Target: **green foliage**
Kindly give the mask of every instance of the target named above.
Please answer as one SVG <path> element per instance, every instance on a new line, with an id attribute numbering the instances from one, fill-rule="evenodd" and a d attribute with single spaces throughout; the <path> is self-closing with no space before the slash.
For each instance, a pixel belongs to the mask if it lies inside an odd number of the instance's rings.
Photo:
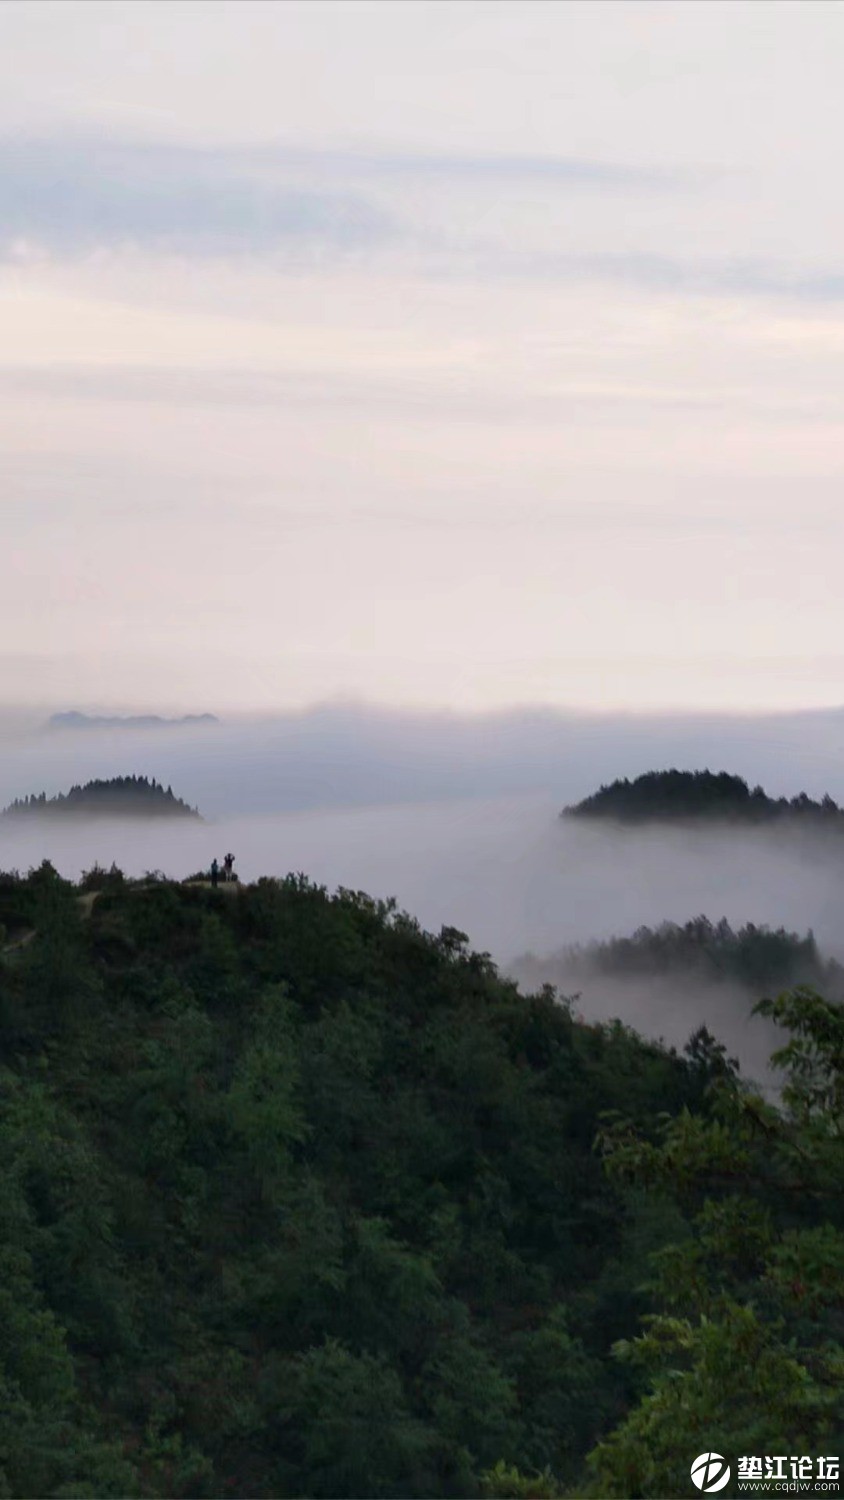
<path id="1" fill-rule="evenodd" d="M 721 1044 L 701 1030 L 680 1058 L 617 1024 L 584 1026 L 547 989 L 525 997 L 453 928 L 431 937 L 393 906 L 351 891 L 332 896 L 298 876 L 227 891 L 89 871 L 83 896 L 47 866 L 0 882 L 0 906 L 29 923 L 29 940 L 0 959 L 0 1496 L 429 1496 L 686 1495 L 690 1459 L 710 1443 L 750 1451 L 834 1443 L 841 1400 L 844 1285 L 840 1208 L 843 1025 L 841 1009 L 805 989 L 761 1004 L 765 1017 L 789 1033 L 778 1057 L 785 1079 L 780 1109 L 744 1091 Z"/>
<path id="2" fill-rule="evenodd" d="M 489 1494 L 490 1472 L 541 1496 L 577 1479 L 586 1449 L 623 1411 L 635 1382 L 608 1354 L 614 1340 L 631 1336 L 647 1304 L 639 1290 L 658 1220 L 641 1196 L 607 1179 L 591 1146 L 603 1111 L 626 1109 L 644 1126 L 658 1107 L 699 1116 L 711 1057 L 679 1059 L 619 1026 L 580 1026 L 549 991 L 524 997 L 452 928 L 432 937 L 390 904 L 348 891 L 333 897 L 298 876 L 226 892 L 93 870 L 75 889 L 48 867 L 0 883 L 0 897 L 30 925 L 30 941 L 0 959 L 0 1244 L 0 1494 L 198 1496 Z"/>
<path id="3" fill-rule="evenodd" d="M 688 1465 L 697 1452 L 714 1449 L 725 1454 L 839 1452 L 844 1430 L 844 1222 L 839 1194 L 844 1164 L 844 1009 L 805 988 L 761 1003 L 758 1009 L 791 1031 L 791 1039 L 773 1058 L 785 1073 L 781 1110 L 743 1092 L 732 1078 L 720 1081 L 715 1117 L 697 1119 L 685 1111 L 664 1120 L 650 1138 L 622 1119 L 610 1120 L 598 1139 L 611 1175 L 673 1196 L 683 1211 L 687 1232 L 653 1257 L 653 1287 L 660 1310 L 648 1317 L 644 1334 L 617 1345 L 618 1356 L 644 1370 L 648 1383 L 642 1398 L 590 1457 L 593 1480 L 590 1492 L 602 1496 L 670 1496 L 688 1493 Z"/>
<path id="4" fill-rule="evenodd" d="M 78 888 L 82 893 L 99 892 L 105 890 L 123 887 L 126 882 L 122 871 L 113 863 L 108 870 L 95 863 L 90 870 L 84 872 L 80 879 Z"/>
<path id="5" fill-rule="evenodd" d="M 524 1474 L 517 1468 L 500 1461 L 482 1474 L 480 1493 L 491 1500 L 558 1500 L 562 1493 L 554 1476 L 548 1471 L 531 1475 Z"/>
<path id="6" fill-rule="evenodd" d="M 353 1351 L 331 1338 L 279 1366 L 271 1360 L 264 1379 L 277 1422 L 275 1442 L 280 1455 L 278 1477 L 288 1492 L 301 1493 L 302 1474 L 307 1474 L 307 1493 L 321 1497 L 344 1495 L 399 1496 L 425 1493 L 429 1487 L 433 1434 L 423 1421 L 411 1414 L 398 1372 L 383 1356 Z"/>
<path id="7" fill-rule="evenodd" d="M 264 997 L 255 1017 L 253 1035 L 243 1049 L 235 1066 L 226 1101 L 228 1121 L 233 1134 L 242 1142 L 250 1168 L 260 1181 L 262 1192 L 271 1194 L 280 1191 L 289 1177 L 291 1147 L 303 1141 L 308 1133 L 300 1096 L 299 1042 L 295 1032 L 295 1018 L 282 990 L 270 990 Z"/>
<path id="8" fill-rule="evenodd" d="M 116 1445 L 106 1440 L 106 1426 L 82 1393 L 70 1346 L 75 1329 L 80 1353 L 93 1350 L 110 1318 L 108 1275 L 109 1218 L 98 1184 L 93 1180 L 91 1159 L 71 1120 L 53 1102 L 43 1082 L 24 1080 L 5 1070 L 0 1075 L 0 1495 L 22 1497 L 66 1494 L 118 1495 L 138 1493 L 137 1478 Z M 62 1304 L 64 1328 L 53 1309 Z M 81 1286 L 76 1275 L 84 1264 Z"/>
<path id="9" fill-rule="evenodd" d="M 787 1073 L 783 1099 L 793 1119 L 810 1138 L 814 1158 L 835 1151 L 835 1142 L 844 1128 L 844 1007 L 830 1003 L 804 985 L 793 992 L 761 1001 L 755 1009 L 791 1032 L 789 1042 L 774 1054 L 773 1063 Z"/>

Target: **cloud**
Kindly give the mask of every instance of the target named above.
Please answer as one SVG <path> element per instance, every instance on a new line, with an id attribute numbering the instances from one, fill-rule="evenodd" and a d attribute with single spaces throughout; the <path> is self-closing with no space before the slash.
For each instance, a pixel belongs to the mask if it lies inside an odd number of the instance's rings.
<path id="1" fill-rule="evenodd" d="M 377 152 L 286 151 L 282 154 L 285 161 L 323 170 L 330 169 L 373 177 L 412 177 L 501 182 L 535 182 L 564 189 L 580 188 L 622 192 L 683 190 L 702 180 L 702 173 L 653 168 L 606 160 L 504 153 L 484 155 L 436 154 Z M 277 154 L 265 150 L 261 155 L 266 159 Z"/>
<path id="2" fill-rule="evenodd" d="M 0 237 L 20 255 L 42 248 L 56 252 L 75 252 L 112 244 L 200 252 L 265 251 L 274 247 L 319 244 L 351 250 L 388 241 L 398 232 L 397 221 L 369 189 L 420 180 L 500 186 L 530 183 L 557 190 L 664 191 L 680 184 L 676 174 L 610 162 L 520 155 L 464 156 L 306 150 L 298 147 L 195 147 L 87 139 L 10 139 L 0 140 Z"/>
<path id="3" fill-rule="evenodd" d="M 387 214 L 361 195 L 327 188 L 315 190 L 263 171 L 254 159 L 229 152 L 191 151 L 117 144 L 6 140 L 0 143 L 0 236 L 10 252 L 25 255 L 30 246 L 58 252 L 79 252 L 102 246 L 125 245 L 199 253 L 268 249 L 276 245 L 320 245 L 352 249 L 388 238 L 392 227 Z"/>
<path id="4" fill-rule="evenodd" d="M 602 782 L 672 764 L 686 769 L 725 768 L 763 784 L 772 795 L 794 795 L 802 789 L 817 797 L 828 791 L 844 803 L 844 778 L 840 754 L 844 709 L 778 714 L 601 714 L 533 708 L 473 714 L 396 710 L 338 701 L 260 719 L 226 716 L 211 736 L 189 729 L 133 738 L 131 748 L 121 733 L 100 732 L 84 738 L 52 732 L 17 748 L 4 742 L 0 778 L 0 804 L 23 792 L 32 780 L 53 793 L 68 779 L 117 774 L 130 748 L 141 767 L 162 779 L 189 786 L 191 795 L 210 816 L 260 816 L 318 809 L 525 796 L 546 799 L 555 810 L 586 795 Z M 91 712 L 181 712 L 185 705 L 159 702 L 114 705 L 62 698 L 43 710 L 78 708 Z M 191 710 L 218 711 L 217 701 L 190 702 Z M 19 658 L 23 667 L 35 673 L 40 661 L 33 655 Z"/>
<path id="5" fill-rule="evenodd" d="M 551 965 L 513 964 L 533 984 L 548 976 L 582 992 L 579 1007 L 590 1019 L 616 1016 L 679 1045 L 704 1021 L 755 1070 L 767 1052 L 755 1026 L 747 1029 L 748 994 L 729 986 L 706 987 L 698 979 L 625 983 L 555 973 L 559 948 L 699 915 L 814 931 L 823 953 L 841 959 L 842 854 L 829 844 L 785 837 L 777 828 L 750 830 L 619 828 L 558 818 L 558 809 L 610 777 L 654 766 L 730 767 L 777 794 L 826 789 L 841 798 L 841 712 L 758 718 L 592 716 L 532 711 L 480 716 L 404 714 L 337 704 L 263 721 L 228 719 L 214 727 L 47 732 L 0 711 L 0 804 L 32 791 L 54 792 L 88 778 L 137 772 L 154 776 L 200 807 L 208 821 L 198 824 L 22 824 L 3 829 L 3 866 L 25 869 L 47 857 L 66 875 L 115 860 L 131 874 L 157 868 L 187 876 L 231 848 L 243 879 L 301 871 L 318 881 L 395 897 L 428 928 L 455 924 L 504 965 L 529 951 Z"/>
<path id="6" fill-rule="evenodd" d="M 690 297 L 765 298 L 823 304 L 844 300 L 844 273 L 834 267 L 782 261 L 725 256 L 706 259 L 635 251 L 619 253 L 597 250 L 586 253 L 549 252 L 539 248 L 513 253 L 507 246 L 488 244 L 465 248 L 454 261 L 452 273 L 483 276 L 491 280 L 541 280 L 551 284 L 610 283 L 652 293 Z"/>
<path id="7" fill-rule="evenodd" d="M 313 263 L 324 252 L 331 258 L 390 252 L 421 272 L 463 280 L 613 283 L 643 291 L 684 296 L 764 297 L 822 304 L 844 299 L 844 273 L 834 266 L 731 256 L 703 258 L 654 250 L 607 250 L 602 244 L 612 225 L 598 227 L 594 248 L 551 248 L 557 206 L 571 195 L 588 195 L 592 203 L 643 194 L 673 197 L 711 187 L 719 175 L 699 169 L 653 168 L 597 159 L 516 154 L 427 154 L 410 152 L 311 149 L 294 146 L 194 146 L 74 137 L 0 138 L 0 258 L 16 260 L 124 249 L 193 255 L 279 254 Z M 538 240 L 520 247 L 505 225 L 481 238 L 471 226 L 487 216 L 470 210 L 477 196 L 504 212 L 525 193 L 539 195 Z M 419 205 L 427 187 L 440 196 L 439 204 Z M 579 215 L 579 233 L 588 221 Z"/>
<path id="8" fill-rule="evenodd" d="M 418 420 L 519 424 L 551 421 L 561 413 L 585 410 L 592 421 L 616 421 L 620 410 L 640 410 L 709 412 L 722 410 L 729 400 L 724 393 L 695 394 L 664 387 L 653 389 L 611 383 L 571 382 L 558 391 L 512 391 L 511 387 L 467 389 L 460 366 L 455 373 L 434 369 L 426 379 L 366 370 L 340 373 L 295 368 L 283 370 L 205 370 L 187 365 L 163 369 L 126 363 L 104 369 L 81 362 L 52 367 L 0 364 L 0 394 L 30 394 L 51 399 L 166 404 L 171 410 L 178 407 L 263 408 L 313 407 L 346 412 L 406 413 Z"/>

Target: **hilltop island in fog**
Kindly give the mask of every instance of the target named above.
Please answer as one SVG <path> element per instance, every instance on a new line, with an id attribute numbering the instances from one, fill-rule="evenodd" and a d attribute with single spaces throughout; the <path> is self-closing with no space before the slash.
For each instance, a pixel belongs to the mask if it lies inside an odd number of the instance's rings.
<path id="1" fill-rule="evenodd" d="M 83 817 L 182 818 L 201 819 L 199 812 L 174 794 L 170 786 L 165 788 L 154 779 L 133 775 L 101 780 L 93 780 L 83 785 L 72 786 L 69 792 L 48 798 L 44 792 L 15 800 L 3 810 L 2 819 L 11 819 Z"/>
<path id="2" fill-rule="evenodd" d="M 803 792 L 792 798 L 770 798 L 758 784 L 752 789 L 741 777 L 724 772 L 672 770 L 646 773 L 631 781 L 627 778 L 617 780 L 575 805 L 565 808 L 562 816 L 613 820 L 625 823 L 672 822 L 691 820 L 720 821 L 759 824 L 786 819 L 827 827 L 844 828 L 844 811 L 827 795 L 817 802 Z"/>
<path id="3" fill-rule="evenodd" d="M 216 716 L 210 713 L 184 715 L 176 718 L 170 718 L 154 715 L 108 716 L 89 715 L 76 711 L 54 713 L 46 722 L 45 728 L 52 729 L 149 729 L 217 725 L 220 721 Z"/>

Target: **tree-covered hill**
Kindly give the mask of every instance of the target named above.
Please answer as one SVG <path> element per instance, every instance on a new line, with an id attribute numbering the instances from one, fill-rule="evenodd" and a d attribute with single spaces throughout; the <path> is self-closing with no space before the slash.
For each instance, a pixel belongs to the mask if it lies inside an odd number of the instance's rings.
<path id="1" fill-rule="evenodd" d="M 834 995 L 844 994 L 844 967 L 822 956 L 812 933 L 804 935 L 751 923 L 734 930 L 724 917 L 715 924 L 702 915 L 684 924 L 666 922 L 655 928 L 641 927 L 629 937 L 614 937 L 609 940 L 564 948 L 552 958 L 553 965 L 572 977 L 601 974 L 634 980 L 664 977 L 694 977 L 710 983 L 735 982 L 745 987 L 756 999 L 766 992 L 774 992 L 807 983 Z"/>
<path id="2" fill-rule="evenodd" d="M 831 1265 L 834 1209 L 814 1190 L 797 1199 L 787 1187 L 788 1142 L 769 1186 L 751 1190 L 746 1142 L 734 1145 L 719 1099 L 742 1102 L 722 1048 L 702 1032 L 682 1057 L 639 1039 L 622 1025 L 580 1025 L 550 990 L 524 996 L 452 928 L 431 936 L 393 906 L 350 891 L 331 896 L 298 876 L 222 891 L 96 871 L 74 888 L 46 864 L 26 878 L 2 877 L 3 910 L 30 924 L 28 943 L 0 942 L 0 1496 L 433 1496 L 688 1493 L 688 1423 L 671 1449 L 672 1408 L 656 1410 L 659 1467 L 648 1473 L 638 1436 L 663 1377 L 611 1354 L 669 1294 L 648 1287 L 650 1251 L 660 1251 L 671 1294 L 671 1246 L 696 1247 L 701 1194 L 683 1187 L 716 1150 L 715 1193 L 748 1193 L 748 1250 L 739 1253 L 739 1220 L 694 1271 L 698 1302 L 723 1240 L 731 1277 L 762 1278 L 782 1210 L 791 1235 L 804 1228 Z M 788 1357 L 798 1371 L 806 1342 L 828 1350 L 838 1327 L 806 1313 Z M 723 1400 L 739 1362 L 727 1331 L 711 1400 Z M 792 1339 L 772 1284 L 758 1305 L 773 1308 L 769 1340 Z M 784 1401 L 776 1409 L 776 1437 L 799 1440 Z M 748 1418 L 766 1435 L 764 1389 Z M 811 1377 L 825 1394 L 830 1380 L 818 1361 Z M 762 1159 L 772 1171 L 770 1111 Z M 717 1301 L 709 1302 L 707 1327 L 720 1329 Z M 612 1175 L 593 1147 L 602 1132 Z"/>
<path id="3" fill-rule="evenodd" d="M 177 817 L 199 819 L 199 812 L 153 778 L 135 775 L 92 781 L 74 786 L 66 793 L 50 797 L 43 792 L 14 800 L 0 816 L 8 819 L 98 817 Z"/>
<path id="4" fill-rule="evenodd" d="M 632 781 L 626 778 L 601 787 L 596 793 L 565 809 L 561 816 L 613 820 L 624 823 L 637 823 L 685 820 L 725 821 L 759 825 L 785 819 L 824 829 L 844 830 L 844 811 L 828 796 L 817 802 L 803 793 L 790 799 L 768 797 L 760 785 L 752 789 L 742 778 L 725 772 L 671 770 L 645 773 Z"/>
<path id="5" fill-rule="evenodd" d="M 625 1108 L 644 1126 L 655 1110 L 700 1109 L 718 1054 L 681 1060 L 620 1027 L 582 1027 L 548 993 L 525 999 L 452 929 L 432 937 L 392 907 L 349 892 L 332 897 L 301 879 L 262 882 L 231 895 L 163 882 L 134 887 L 113 871 L 92 903 L 45 866 L 26 880 L 4 877 L 4 893 L 36 931 L 28 945 L 5 952 L 0 980 L 0 1302 L 0 1493 L 19 1495 L 471 1495 L 497 1460 L 573 1478 L 595 1436 L 626 1408 L 631 1382 L 608 1356 L 614 1338 L 635 1332 L 644 1245 L 656 1228 L 606 1180 L 591 1145 L 603 1110 Z"/>

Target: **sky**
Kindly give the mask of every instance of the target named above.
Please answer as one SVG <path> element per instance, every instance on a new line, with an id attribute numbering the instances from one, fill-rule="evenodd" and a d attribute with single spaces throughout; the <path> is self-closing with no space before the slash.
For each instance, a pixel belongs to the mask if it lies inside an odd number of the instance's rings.
<path id="1" fill-rule="evenodd" d="M 0 702 L 203 711 L 292 711 L 327 700 L 489 712 L 517 705 L 610 710 L 784 710 L 842 702 L 844 200 L 840 194 L 844 9 L 839 2 L 539 0 L 167 0 L 6 0 L 0 14 Z"/>

